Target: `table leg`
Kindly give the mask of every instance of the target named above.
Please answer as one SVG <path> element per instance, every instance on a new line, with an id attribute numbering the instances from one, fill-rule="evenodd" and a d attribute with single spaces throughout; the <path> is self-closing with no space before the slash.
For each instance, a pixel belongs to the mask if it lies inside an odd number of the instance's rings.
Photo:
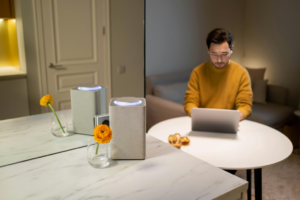
<path id="1" fill-rule="evenodd" d="M 255 187 L 255 199 L 258 200 L 262 200 L 262 169 L 260 168 L 258 169 L 254 169 Z"/>
<path id="2" fill-rule="evenodd" d="M 251 174 L 252 170 L 250 169 L 248 169 L 247 172 L 247 178 L 248 184 L 247 199 L 250 200 L 251 200 L 251 185 L 252 181 L 251 178 L 252 174 L 251 176 L 252 172 Z"/>

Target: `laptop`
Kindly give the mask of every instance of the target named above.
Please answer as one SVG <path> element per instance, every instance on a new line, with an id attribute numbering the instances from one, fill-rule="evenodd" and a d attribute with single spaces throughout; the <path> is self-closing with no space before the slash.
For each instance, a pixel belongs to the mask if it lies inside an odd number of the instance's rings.
<path id="1" fill-rule="evenodd" d="M 238 131 L 239 122 L 240 116 L 240 111 L 236 110 L 220 109 L 198 108 L 193 108 L 191 112 L 192 124 L 192 130 L 195 131 L 217 132 L 228 133 L 237 133 Z"/>

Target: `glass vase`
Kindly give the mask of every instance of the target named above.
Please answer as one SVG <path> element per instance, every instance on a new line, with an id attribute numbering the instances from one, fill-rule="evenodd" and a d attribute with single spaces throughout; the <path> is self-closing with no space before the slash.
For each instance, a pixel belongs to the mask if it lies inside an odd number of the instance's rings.
<path id="1" fill-rule="evenodd" d="M 101 144 L 97 142 L 92 138 L 90 138 L 88 139 L 87 152 L 87 159 L 90 165 L 94 167 L 95 168 L 104 168 L 108 166 L 109 164 L 108 159 L 109 155 L 108 152 L 108 148 L 109 144 L 106 143 L 102 144 Z"/>
<path id="2" fill-rule="evenodd" d="M 65 137 L 71 135 L 68 132 L 68 127 L 67 120 L 65 114 L 61 113 L 57 114 L 58 119 L 59 117 L 60 124 L 58 121 L 55 115 L 53 114 L 52 113 L 51 120 L 51 131 L 54 136 L 59 137 Z M 64 130 L 64 132 L 62 131 Z M 63 130 L 62 129 L 63 127 Z"/>

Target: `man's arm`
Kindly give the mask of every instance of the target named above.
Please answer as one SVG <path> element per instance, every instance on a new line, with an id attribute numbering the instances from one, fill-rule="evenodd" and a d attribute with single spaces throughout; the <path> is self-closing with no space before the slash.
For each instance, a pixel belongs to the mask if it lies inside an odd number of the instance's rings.
<path id="1" fill-rule="evenodd" d="M 200 105 L 199 87 L 199 79 L 198 74 L 197 74 L 195 69 L 194 69 L 190 77 L 188 84 L 188 89 L 186 92 L 185 97 L 184 108 L 186 113 L 190 116 L 191 116 L 191 112 L 192 108 L 198 108 Z"/>
<path id="2" fill-rule="evenodd" d="M 250 77 L 247 71 L 245 71 L 242 76 L 240 81 L 239 90 L 236 99 L 236 107 L 241 113 L 241 115 L 240 120 L 244 119 L 252 114 L 252 107 L 253 95 L 251 87 L 251 82 Z"/>

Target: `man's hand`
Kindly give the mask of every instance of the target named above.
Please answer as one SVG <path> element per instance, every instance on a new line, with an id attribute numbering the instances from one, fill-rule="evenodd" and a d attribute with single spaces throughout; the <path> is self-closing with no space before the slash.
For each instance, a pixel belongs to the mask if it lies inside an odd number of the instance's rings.
<path id="1" fill-rule="evenodd" d="M 240 121 L 244 119 L 245 118 L 242 112 L 240 112 Z M 240 127 L 240 125 L 237 126 Z M 239 127 L 238 130 L 239 132 Z"/>
<path id="2" fill-rule="evenodd" d="M 240 112 L 240 121 L 244 119 L 245 118 L 242 112 Z"/>

